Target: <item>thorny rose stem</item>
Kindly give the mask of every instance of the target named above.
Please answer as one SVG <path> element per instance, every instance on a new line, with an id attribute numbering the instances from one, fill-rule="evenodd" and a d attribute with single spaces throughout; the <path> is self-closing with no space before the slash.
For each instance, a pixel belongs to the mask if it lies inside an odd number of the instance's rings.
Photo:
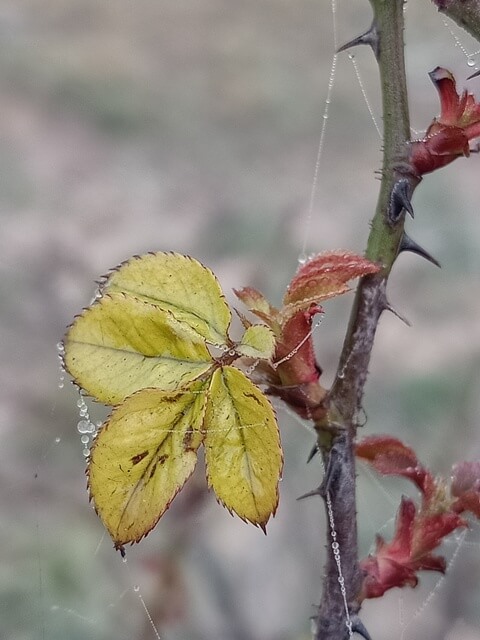
<path id="1" fill-rule="evenodd" d="M 371 0 L 374 16 L 370 29 L 344 46 L 342 50 L 358 44 L 369 44 L 377 59 L 380 73 L 384 121 L 382 178 L 378 201 L 367 246 L 366 257 L 383 266 L 378 274 L 365 277 L 359 282 L 335 381 L 328 397 L 328 418 L 317 425 L 318 439 L 326 467 L 325 479 L 317 493 L 330 497 L 336 536 L 335 540 L 339 546 L 343 584 L 339 579 L 339 569 L 336 556 L 332 547 L 331 522 L 327 536 L 327 555 L 322 597 L 316 618 L 315 640 L 344 640 L 356 632 L 368 638 L 368 633 L 357 615 L 360 607 L 357 597 L 361 586 L 362 578 L 358 563 L 356 515 L 354 442 L 371 353 L 379 318 L 384 310 L 392 310 L 386 297 L 386 286 L 390 271 L 400 250 L 406 249 L 409 239 L 404 236 L 404 220 L 406 211 L 413 215 L 410 199 L 419 179 L 411 171 L 407 161 L 410 132 L 404 56 L 404 32 L 403 0 Z M 348 609 L 347 615 L 342 590 L 344 584 Z"/>

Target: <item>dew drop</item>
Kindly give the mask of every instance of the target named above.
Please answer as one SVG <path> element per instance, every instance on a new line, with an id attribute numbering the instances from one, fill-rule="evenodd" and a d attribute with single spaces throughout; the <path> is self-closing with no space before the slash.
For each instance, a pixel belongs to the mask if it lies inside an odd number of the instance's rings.
<path id="1" fill-rule="evenodd" d="M 96 421 L 95 425 L 96 429 L 99 429 L 102 425 L 102 421 L 98 420 L 99 421 Z"/>
<path id="2" fill-rule="evenodd" d="M 64 381 L 62 380 L 60 380 L 59 384 L 58 382 L 58 387 L 59 389 L 63 389 L 64 387 Z"/>
<path id="3" fill-rule="evenodd" d="M 122 562 L 126 564 L 127 563 L 127 559 L 126 555 L 123 555 L 122 558 Z"/>
<path id="4" fill-rule="evenodd" d="M 139 585 L 134 585 L 133 588 L 134 592 L 138 592 L 137 593 L 141 590 L 140 589 Z"/>
<path id="5" fill-rule="evenodd" d="M 81 396 L 77 401 L 77 407 L 82 408 L 84 405 L 85 407 L 85 402 L 83 398 Z"/>
<path id="6" fill-rule="evenodd" d="M 298 256 L 297 260 L 300 266 L 306 264 L 307 260 L 307 255 L 304 253 L 303 253 Z"/>
<path id="7" fill-rule="evenodd" d="M 470 67 L 474 67 L 476 62 L 474 58 L 468 58 L 467 61 L 467 65 Z"/>
<path id="8" fill-rule="evenodd" d="M 236 353 L 234 349 L 230 349 L 228 352 L 229 357 L 230 356 L 234 356 Z"/>
<path id="9" fill-rule="evenodd" d="M 57 343 L 56 348 L 59 353 L 59 354 L 63 354 L 65 350 L 65 348 L 63 342 L 62 343 L 61 341 Z"/>
<path id="10" fill-rule="evenodd" d="M 80 439 L 82 443 L 83 444 L 87 445 L 88 444 L 90 439 L 89 435 L 85 434 L 86 435 L 82 435 Z"/>
<path id="11" fill-rule="evenodd" d="M 83 417 L 87 416 L 88 412 L 88 408 L 86 406 L 82 406 L 79 411 L 79 415 L 82 417 Z"/>
<path id="12" fill-rule="evenodd" d="M 84 457 L 86 458 L 89 457 L 90 453 L 90 452 L 89 448 L 84 448 L 82 452 Z"/>
<path id="13" fill-rule="evenodd" d="M 55 443 L 57 444 L 61 442 L 61 437 L 56 437 L 55 439 Z"/>
<path id="14" fill-rule="evenodd" d="M 90 431 L 90 422 L 86 420 L 80 420 L 77 424 L 77 428 L 78 432 L 83 434 L 85 433 L 89 433 Z"/>

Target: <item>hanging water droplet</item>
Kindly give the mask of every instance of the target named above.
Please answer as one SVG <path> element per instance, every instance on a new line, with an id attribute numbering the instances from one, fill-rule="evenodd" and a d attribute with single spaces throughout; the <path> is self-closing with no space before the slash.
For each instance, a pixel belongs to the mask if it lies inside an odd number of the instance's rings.
<path id="1" fill-rule="evenodd" d="M 64 382 L 62 378 L 58 384 L 58 388 L 60 389 L 63 389 L 64 387 Z"/>
<path id="2" fill-rule="evenodd" d="M 80 434 L 89 433 L 90 426 L 90 422 L 87 420 L 80 420 L 77 424 L 77 429 Z"/>
<path id="3" fill-rule="evenodd" d="M 82 406 L 79 411 L 79 415 L 82 417 L 83 417 L 87 416 L 88 412 L 88 408 L 86 406 Z"/>
<path id="4" fill-rule="evenodd" d="M 298 256 L 297 260 L 300 266 L 306 264 L 307 260 L 307 255 L 304 253 L 303 253 Z"/>
<path id="5" fill-rule="evenodd" d="M 85 407 L 85 402 L 83 398 L 81 396 L 77 401 L 77 407 L 82 408 L 84 405 Z"/>
<path id="6" fill-rule="evenodd" d="M 134 585 L 133 588 L 134 592 L 138 592 L 137 593 L 141 590 L 140 589 L 139 585 Z"/>
<path id="7" fill-rule="evenodd" d="M 127 559 L 126 555 L 122 555 L 122 562 L 126 564 L 127 563 Z M 125 553 L 124 551 L 123 553 Z"/>
<path id="8" fill-rule="evenodd" d="M 349 59 L 353 61 L 355 58 L 354 54 L 350 53 L 349 52 L 348 57 Z"/>
<path id="9" fill-rule="evenodd" d="M 82 435 L 80 439 L 82 443 L 83 444 L 87 445 L 88 444 L 90 439 L 89 435 L 85 434 L 86 435 Z"/>
<path id="10" fill-rule="evenodd" d="M 99 421 L 96 421 L 95 425 L 96 429 L 99 429 L 102 425 L 102 421 L 98 420 Z"/>
<path id="11" fill-rule="evenodd" d="M 471 67 L 475 66 L 476 62 L 474 58 L 471 57 L 467 59 L 467 64 L 470 68 Z"/>
<path id="12" fill-rule="evenodd" d="M 61 439 L 61 437 L 57 437 L 55 438 L 55 442 L 56 444 L 60 443 Z"/>
<path id="13" fill-rule="evenodd" d="M 90 453 L 90 452 L 89 448 L 84 448 L 82 452 L 84 457 L 86 458 L 89 457 Z"/>
<path id="14" fill-rule="evenodd" d="M 63 354 L 65 350 L 64 344 L 61 340 L 60 342 L 58 342 L 56 346 L 57 350 L 60 354 Z"/>
<path id="15" fill-rule="evenodd" d="M 228 352 L 229 356 L 234 356 L 236 353 L 234 349 L 230 349 Z"/>

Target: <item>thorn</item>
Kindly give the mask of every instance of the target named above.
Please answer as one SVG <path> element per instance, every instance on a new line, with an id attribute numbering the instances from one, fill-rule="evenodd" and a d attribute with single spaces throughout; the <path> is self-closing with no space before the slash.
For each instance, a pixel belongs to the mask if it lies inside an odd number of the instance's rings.
<path id="1" fill-rule="evenodd" d="M 411 327 L 412 326 L 410 321 L 393 307 L 391 304 L 387 302 L 384 308 L 385 310 L 389 311 L 403 322 L 409 327 Z"/>
<path id="2" fill-rule="evenodd" d="M 369 29 L 364 33 L 357 37 L 351 40 L 337 49 L 337 54 L 350 48 L 360 45 L 369 45 L 372 49 L 377 60 L 379 56 L 379 36 L 376 24 L 377 23 L 373 22 Z"/>
<path id="3" fill-rule="evenodd" d="M 362 636 L 366 640 L 372 640 L 370 635 L 365 627 L 363 623 L 358 616 L 359 615 L 355 615 L 351 617 L 352 626 L 351 628 L 353 632 L 358 634 Z"/>
<path id="4" fill-rule="evenodd" d="M 414 211 L 410 199 L 410 185 L 407 179 L 401 177 L 394 185 L 392 189 L 390 198 L 389 217 L 392 223 L 396 223 L 399 219 L 403 210 L 407 211 L 413 219 L 414 217 Z"/>
<path id="5" fill-rule="evenodd" d="M 467 77 L 467 80 L 473 79 L 474 78 L 480 76 L 480 70 L 475 72 L 474 73 Z"/>
<path id="6" fill-rule="evenodd" d="M 439 262 L 430 254 L 422 247 L 418 244 L 412 239 L 404 232 L 401 240 L 399 249 L 399 253 L 403 251 L 409 251 L 418 255 L 424 258 L 428 261 L 440 268 L 442 267 Z"/>
<path id="7" fill-rule="evenodd" d="M 318 443 L 315 443 L 310 452 L 307 459 L 307 465 L 315 456 L 315 455 L 319 453 Z"/>
<path id="8" fill-rule="evenodd" d="M 297 498 L 297 501 L 312 497 L 317 496 L 323 497 L 322 489 L 322 485 L 320 485 L 320 486 L 313 490 L 304 494 Z"/>

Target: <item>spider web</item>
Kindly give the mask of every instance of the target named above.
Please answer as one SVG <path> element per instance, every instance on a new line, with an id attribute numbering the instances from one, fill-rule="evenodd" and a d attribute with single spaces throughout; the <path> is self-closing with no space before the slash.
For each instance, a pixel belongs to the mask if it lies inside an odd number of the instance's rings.
<path id="1" fill-rule="evenodd" d="M 32 615 L 36 622 L 36 636 L 42 640 L 63 637 L 101 640 L 154 639 L 175 639 L 181 636 L 167 624 L 157 630 L 156 619 L 165 620 L 165 612 L 158 613 L 156 605 L 149 602 L 149 594 L 162 594 L 172 607 L 172 597 L 183 597 L 166 585 L 156 586 L 157 575 L 151 568 L 157 553 L 165 563 L 173 548 L 176 555 L 175 535 L 181 539 L 179 546 L 187 546 L 196 527 L 207 527 L 215 541 L 220 536 L 206 525 L 206 517 L 200 513 L 179 513 L 171 519 L 168 543 L 158 546 L 149 539 L 145 540 L 146 552 L 135 549 L 128 551 L 128 561 L 124 564 L 117 553 L 114 564 L 104 558 L 115 555 L 92 511 L 88 531 L 81 531 L 81 520 L 76 520 L 74 509 L 68 513 L 74 524 L 63 523 L 59 532 L 53 528 L 44 512 L 44 479 L 56 470 L 79 476 L 83 468 L 88 432 L 79 434 L 78 458 L 67 462 L 62 457 L 62 440 L 58 436 L 48 439 L 35 471 L 38 481 L 35 491 L 35 528 L 37 556 L 34 562 L 35 588 Z M 352 36 L 351 29 L 356 26 L 349 19 L 352 5 L 341 0 L 332 0 L 330 7 L 324 6 L 317 9 L 323 21 L 332 19 L 331 70 L 322 80 L 326 95 L 318 126 L 320 131 L 310 195 L 301 224 L 298 246 L 299 262 L 304 261 L 310 251 L 319 249 L 310 245 L 315 221 L 329 204 L 326 173 L 330 160 L 331 149 L 342 139 L 342 152 L 348 153 L 348 124 L 346 136 L 337 125 L 344 95 L 337 85 L 353 84 L 356 90 L 352 94 L 357 103 L 357 127 L 363 128 L 371 146 L 378 148 L 381 137 L 378 95 L 371 80 L 371 64 L 367 59 L 370 52 L 361 51 L 339 55 L 334 53 L 338 45 Z M 464 579 L 451 574 L 471 548 L 478 556 L 478 526 L 473 526 L 472 531 L 451 540 L 448 577 L 432 584 L 428 578 L 422 578 L 427 591 L 416 590 L 411 593 L 390 593 L 385 603 L 378 601 L 368 602 L 365 608 L 366 623 L 373 636 L 387 638 L 384 631 L 373 632 L 378 623 L 378 611 L 394 611 L 398 623 L 389 637 L 393 640 L 412 640 L 428 637 L 428 626 L 444 604 L 443 593 L 452 594 L 451 582 Z M 196 568 L 188 577 L 199 593 L 199 608 L 217 617 L 211 636 L 229 640 L 245 640 L 258 638 L 240 618 L 242 614 L 228 608 L 224 619 L 218 616 L 218 606 L 207 593 L 201 575 L 206 563 L 192 553 L 188 558 Z M 452 25 L 430 14 L 429 19 L 436 20 L 442 29 L 442 44 L 449 54 L 438 48 L 445 59 L 440 62 L 447 67 L 450 59 L 457 56 L 454 71 L 463 68 L 466 76 L 476 69 L 478 52 L 469 40 Z M 375 479 L 376 502 L 386 499 L 380 513 L 367 504 L 366 511 L 380 520 L 368 533 L 369 541 L 377 530 L 388 533 L 399 498 L 392 487 Z M 230 575 L 240 574 L 243 591 L 253 584 L 241 569 L 244 562 L 253 575 L 257 566 L 245 559 L 246 551 L 236 551 Z M 76 408 L 82 412 L 77 419 L 94 425 L 103 418 L 100 408 L 88 405 L 82 397 Z M 438 631 L 450 640 L 470 639 L 468 625 L 457 621 L 456 627 Z M 237 545 L 247 550 L 258 532 L 239 535 L 229 522 L 221 533 L 234 531 L 238 538 Z M 57 571 L 66 588 L 57 599 L 52 598 L 50 587 L 52 571 Z M 415 113 L 415 123 L 419 122 L 420 130 L 424 129 L 437 107 L 434 95 L 423 118 L 422 113 Z M 306 581 L 312 599 L 316 579 L 309 577 L 308 570 L 296 579 L 292 574 L 293 586 Z M 301 482 L 293 482 L 292 497 L 303 493 L 310 476 L 303 476 Z M 58 539 L 70 536 L 71 543 L 64 552 L 51 550 Z M 220 571 L 218 563 L 214 565 L 212 581 L 228 590 Z M 88 576 L 98 576 L 94 565 L 101 566 L 104 573 L 101 590 Z M 69 394 L 69 411 L 79 397 L 63 390 L 58 405 L 64 402 L 65 394 Z M 310 541 L 306 546 L 306 554 L 311 558 L 317 551 Z M 171 579 L 179 591 L 183 589 L 179 576 L 175 574 Z M 257 627 L 268 630 L 271 616 L 265 615 L 266 620 Z M 308 450 L 312 437 L 298 436 L 304 439 L 304 450 Z M 240 610 L 249 609 L 248 594 L 245 602 L 237 604 Z M 310 525 L 317 528 L 318 513 L 314 513 Z M 334 170 L 342 172 L 341 159 Z M 268 553 L 265 543 L 261 548 L 262 555 Z M 296 536 L 303 541 L 303 533 L 296 530 Z M 425 77 L 429 67 L 418 72 Z M 208 558 L 208 548 L 200 551 Z M 72 488 L 66 485 L 67 497 Z M 235 628 L 236 632 L 228 632 L 226 628 Z M 388 512 L 388 519 L 380 519 Z M 254 552 L 256 561 L 260 552 Z M 318 575 L 318 567 L 312 573 Z M 269 540 L 276 535 L 275 529 Z M 183 528 L 189 529 L 186 536 Z"/>

